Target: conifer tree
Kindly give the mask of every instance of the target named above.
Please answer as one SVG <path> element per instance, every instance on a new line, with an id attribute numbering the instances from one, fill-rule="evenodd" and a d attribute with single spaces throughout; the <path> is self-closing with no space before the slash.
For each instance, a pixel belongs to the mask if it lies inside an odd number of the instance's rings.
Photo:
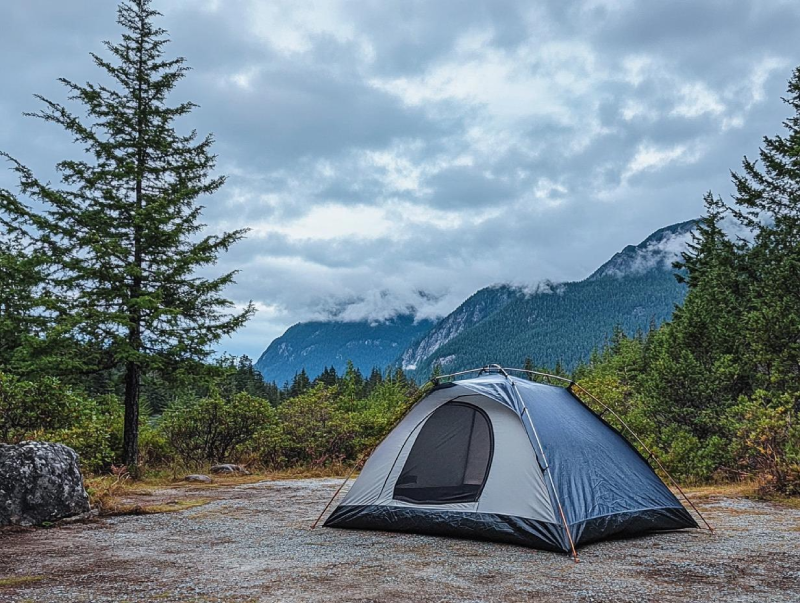
<path id="1" fill-rule="evenodd" d="M 184 58 L 166 58 L 167 33 L 153 22 L 161 15 L 151 7 L 151 0 L 124 0 L 118 8 L 118 22 L 123 30 L 121 42 L 104 44 L 111 57 L 91 56 L 109 84 L 80 84 L 61 78 L 79 112 L 38 95 L 45 108 L 31 115 L 64 128 L 85 154 L 56 164 L 63 186 L 57 189 L 39 179 L 21 163 L 12 159 L 22 194 L 42 204 L 46 212 L 38 218 L 37 227 L 57 248 L 60 265 L 57 286 L 68 291 L 69 319 L 57 329 L 99 352 L 85 359 L 85 369 L 116 366 L 124 367 L 125 412 L 124 461 L 133 472 L 137 469 L 140 382 L 144 370 L 163 370 L 208 357 L 211 344 L 240 327 L 253 312 L 252 305 L 239 310 L 221 292 L 234 280 L 234 271 L 212 279 L 197 275 L 199 269 L 215 264 L 220 254 L 245 235 L 243 230 L 213 235 L 204 233 L 199 199 L 217 192 L 225 178 L 214 174 L 216 157 L 211 153 L 212 136 L 201 138 L 193 131 L 184 135 L 175 130 L 175 121 L 195 109 L 193 102 L 169 103 L 169 95 L 188 70 Z"/>
<path id="2" fill-rule="evenodd" d="M 288 393 L 290 397 L 300 396 L 311 388 L 311 382 L 304 367 L 300 372 L 295 374 L 290 388 Z"/>
<path id="3" fill-rule="evenodd" d="M 762 379 L 761 385 L 783 389 L 800 389 L 800 66 L 790 78 L 785 103 L 791 107 L 793 114 L 783 122 L 785 133 L 764 138 L 758 161 L 743 158 L 743 174 L 732 174 L 736 189 L 734 213 L 744 225 L 753 231 L 754 238 L 748 253 L 749 276 L 752 280 L 750 307 L 745 323 L 749 341 Z"/>
<path id="4" fill-rule="evenodd" d="M 28 338 L 35 337 L 45 328 L 48 318 L 48 293 L 45 287 L 48 259 L 41 251 L 30 248 L 30 242 L 24 233 L 4 227 L 0 217 L 0 367 L 8 367 L 19 359 L 20 353 Z"/>

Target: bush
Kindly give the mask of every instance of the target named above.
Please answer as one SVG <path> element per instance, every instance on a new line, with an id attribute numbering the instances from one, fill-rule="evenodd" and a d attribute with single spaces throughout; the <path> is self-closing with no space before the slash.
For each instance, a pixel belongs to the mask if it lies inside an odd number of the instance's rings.
<path id="1" fill-rule="evenodd" d="M 760 483 L 760 490 L 764 493 L 778 493 L 790 495 L 800 494 L 800 422 L 797 410 L 798 401 L 792 394 L 774 395 L 762 390 L 757 390 L 751 398 L 742 398 L 732 412 L 733 420 L 738 427 L 736 449 L 740 464 L 747 470 L 756 472 Z"/>
<path id="2" fill-rule="evenodd" d="M 266 429 L 275 422 L 275 411 L 267 400 L 244 393 L 240 393 L 227 400 L 216 394 L 203 398 L 193 398 L 180 401 L 168 407 L 161 418 L 159 429 L 181 460 L 188 463 L 236 461 L 245 450 L 245 444 L 251 443 L 255 435 Z"/>
<path id="3" fill-rule="evenodd" d="M 27 439 L 32 439 L 32 434 L 69 428 L 79 422 L 91 403 L 77 394 L 54 378 L 44 378 L 37 382 L 23 381 L 16 377 L 0 373 L 0 442 L 15 443 Z"/>
<path id="4" fill-rule="evenodd" d="M 37 382 L 24 381 L 12 376 L 0 373 L 0 441 L 13 444 L 25 440 L 37 440 L 64 444 L 72 448 L 78 453 L 83 471 L 96 472 L 109 468 L 118 459 L 122 438 L 122 407 L 114 396 L 91 398 L 76 392 L 52 378 L 44 378 Z"/>
<path id="5" fill-rule="evenodd" d="M 278 408 L 279 426 L 263 434 L 260 444 L 262 460 L 269 466 L 285 466 L 300 465 L 318 467 L 342 462 L 354 458 L 354 442 L 357 432 L 356 425 L 351 414 L 338 407 L 338 388 L 319 385 L 303 394 L 285 401 Z"/>

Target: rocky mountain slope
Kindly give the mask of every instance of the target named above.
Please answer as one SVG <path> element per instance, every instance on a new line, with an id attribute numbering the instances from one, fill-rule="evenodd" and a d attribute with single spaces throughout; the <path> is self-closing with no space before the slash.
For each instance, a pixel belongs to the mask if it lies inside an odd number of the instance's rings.
<path id="1" fill-rule="evenodd" d="M 282 384 L 304 368 L 312 378 L 329 365 L 342 371 L 349 359 L 364 373 L 377 366 L 400 365 L 418 380 L 426 380 L 437 363 L 447 372 L 493 363 L 520 366 L 528 355 L 539 365 L 552 366 L 559 362 L 568 369 L 586 359 L 594 348 L 603 344 L 617 325 L 630 333 L 667 320 L 685 295 L 685 288 L 674 279 L 672 263 L 686 247 L 695 221 L 689 221 L 659 229 L 637 245 L 628 245 L 583 281 L 559 284 L 545 283 L 524 289 L 507 285 L 497 285 L 481 289 L 448 315 L 436 322 L 425 320 L 417 321 L 407 313 L 386 322 L 344 322 L 335 320 L 298 323 L 270 344 L 255 365 L 267 379 Z"/>
<path id="2" fill-rule="evenodd" d="M 280 386 L 289 381 L 304 368 L 311 378 L 320 374 L 325 367 L 333 366 L 340 372 L 344 370 L 348 359 L 363 372 L 367 373 L 374 367 L 383 368 L 395 362 L 405 349 L 430 330 L 434 323 L 429 320 L 416 321 L 412 315 L 402 315 L 385 322 L 366 322 L 316 321 L 297 324 L 291 327 L 280 337 L 274 340 L 256 362 L 255 366 L 268 381 L 274 381 Z"/>

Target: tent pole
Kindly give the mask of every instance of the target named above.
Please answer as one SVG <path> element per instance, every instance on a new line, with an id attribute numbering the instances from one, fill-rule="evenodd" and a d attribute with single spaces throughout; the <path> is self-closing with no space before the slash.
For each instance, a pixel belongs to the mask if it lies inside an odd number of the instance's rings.
<path id="1" fill-rule="evenodd" d="M 515 394 L 523 409 L 523 414 L 527 415 L 529 424 L 533 432 L 543 460 L 545 464 L 545 469 L 553 491 L 559 511 L 568 539 L 572 553 L 572 558 L 576 564 L 579 560 L 572 536 L 566 518 L 550 469 L 549 463 L 547 459 L 540 440 L 538 434 L 526 405 L 522 402 L 521 397 L 518 392 L 515 383 L 511 381 L 512 388 L 514 389 Z"/>
<path id="2" fill-rule="evenodd" d="M 368 451 L 361 455 L 345 478 L 345 479 L 335 492 L 322 511 L 319 516 L 312 525 L 311 530 L 315 529 L 325 513 L 359 466 L 374 452 L 378 445 L 378 443 Z M 413 401 L 386 433 L 390 433 L 409 413 L 414 406 L 427 394 L 427 390 L 436 384 L 432 379 L 418 389 L 414 396 Z"/>
<path id="3" fill-rule="evenodd" d="M 318 517 L 314 522 L 311 527 L 312 531 L 316 528 L 319 522 L 335 499 L 352 476 L 361 463 L 363 455 L 354 465 L 343 481 L 325 506 L 322 511 Z"/>
<path id="4" fill-rule="evenodd" d="M 658 458 L 629 426 L 618 413 L 589 392 L 585 388 L 572 381 L 567 389 L 571 390 L 576 388 L 589 397 L 598 404 L 603 407 L 604 411 L 611 413 L 649 455 L 654 461 L 695 512 L 705 524 L 708 530 L 713 533 L 714 529 L 673 477 L 666 469 Z"/>

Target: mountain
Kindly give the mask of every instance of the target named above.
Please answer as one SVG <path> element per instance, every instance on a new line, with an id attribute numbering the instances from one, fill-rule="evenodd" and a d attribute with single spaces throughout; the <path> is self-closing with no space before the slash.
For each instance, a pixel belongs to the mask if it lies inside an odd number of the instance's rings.
<path id="1" fill-rule="evenodd" d="M 636 246 L 627 246 L 583 281 L 541 286 L 531 293 L 519 292 L 514 296 L 503 290 L 498 310 L 443 343 L 422 359 L 407 367 L 418 380 L 427 379 L 436 364 L 440 364 L 444 372 L 454 372 L 493 363 L 520 367 L 527 356 L 531 357 L 536 365 L 553 367 L 558 361 L 568 370 L 587 359 L 594 348 L 604 343 L 617 325 L 628 333 L 647 329 L 651 322 L 658 324 L 670 318 L 676 304 L 681 303 L 686 293 L 685 286 L 676 281 L 671 265 L 685 247 L 695 223 L 690 221 L 660 229 Z M 488 307 L 492 306 L 492 289 L 485 289 L 477 294 Z M 436 324 L 432 332 L 451 319 L 457 311 Z M 406 358 L 413 346 L 400 357 Z"/>
<path id="2" fill-rule="evenodd" d="M 473 327 L 499 310 L 514 299 L 522 295 L 520 290 L 507 285 L 498 285 L 482 289 L 474 294 L 453 312 L 440 321 L 421 339 L 406 350 L 402 355 L 400 360 L 402 367 L 406 370 L 413 370 L 442 346 L 463 332 Z"/>
<path id="3" fill-rule="evenodd" d="M 435 323 L 428 320 L 415 321 L 409 313 L 386 322 L 344 322 L 336 320 L 298 323 L 272 342 L 255 364 L 267 380 L 283 384 L 304 368 L 312 379 L 331 364 L 340 372 L 350 359 L 362 372 L 392 364 L 400 365 L 419 381 L 426 380 L 438 362 L 446 373 L 492 363 L 519 367 L 528 355 L 540 366 L 553 366 L 558 362 L 568 369 L 587 359 L 593 350 L 609 338 L 616 325 L 629 333 L 669 319 L 676 304 L 682 303 L 686 289 L 675 280 L 671 264 L 685 248 L 696 221 L 689 221 L 659 229 L 639 244 L 626 246 L 583 281 L 557 284 L 542 283 L 533 288 L 497 285 L 481 289 L 451 313 Z"/>
<path id="4" fill-rule="evenodd" d="M 587 280 L 592 280 L 610 276 L 622 277 L 628 275 L 642 274 L 655 269 L 670 270 L 673 261 L 679 258 L 680 253 L 685 250 L 691 233 L 696 223 L 695 219 L 659 229 L 649 236 L 637 246 L 629 245 L 619 252 L 589 276 Z"/>
<path id="5" fill-rule="evenodd" d="M 256 362 L 255 368 L 261 372 L 267 381 L 274 381 L 279 385 L 292 380 L 295 374 L 304 368 L 311 378 L 320 374 L 325 367 L 334 366 L 339 373 L 344 370 L 349 359 L 365 374 L 375 367 L 383 368 L 394 363 L 402 352 L 431 329 L 434 321 L 426 320 L 415 321 L 412 315 L 401 315 L 387 321 L 376 323 L 367 322 L 315 321 L 295 324 L 280 337 L 274 340 Z"/>

